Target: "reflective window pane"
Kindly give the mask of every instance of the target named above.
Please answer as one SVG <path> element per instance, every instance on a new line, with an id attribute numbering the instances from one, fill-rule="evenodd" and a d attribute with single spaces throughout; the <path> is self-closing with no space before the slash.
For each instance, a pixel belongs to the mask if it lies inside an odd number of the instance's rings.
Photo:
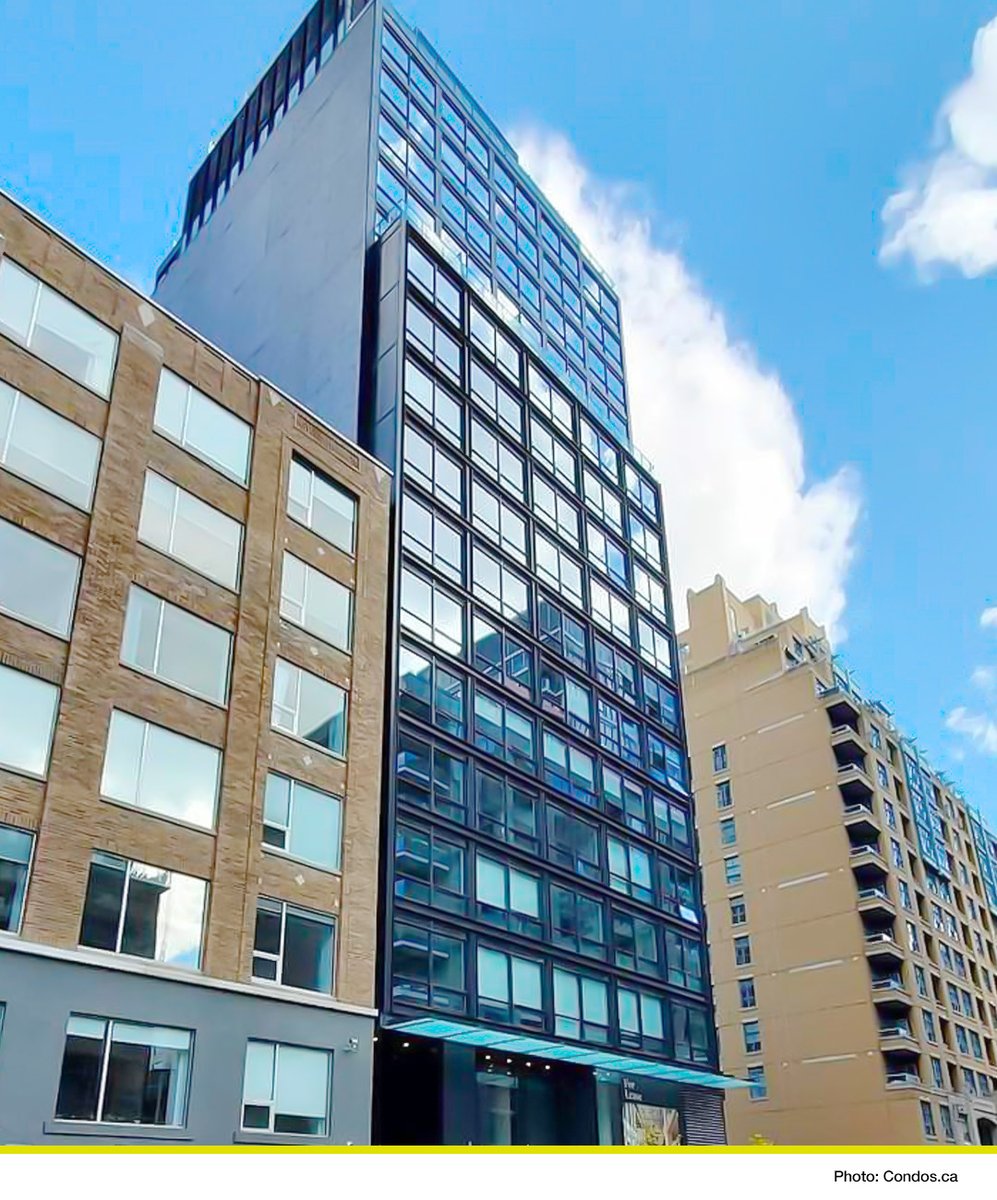
<path id="1" fill-rule="evenodd" d="M 330 543 L 349 554 L 354 554 L 357 511 L 356 500 L 315 468 L 296 457 L 291 463 L 287 510 L 292 518 L 307 526 Z"/>
<path id="2" fill-rule="evenodd" d="M 230 589 L 237 589 L 239 580 L 243 530 L 241 524 L 163 477 L 150 471 L 146 475 L 139 525 L 140 540 Z"/>
<path id="3" fill-rule="evenodd" d="M 340 868 L 342 799 L 272 772 L 268 775 L 265 795 L 263 840 L 266 847 L 283 852 L 296 859 L 331 870 Z"/>
<path id="4" fill-rule="evenodd" d="M 92 855 L 80 935 L 80 945 L 141 957 L 177 966 L 199 969 L 207 884 L 202 880 L 144 864 L 97 852 Z"/>
<path id="5" fill-rule="evenodd" d="M 220 628 L 133 585 L 129 592 L 121 653 L 123 663 L 219 704 L 227 703 L 232 635 Z"/>
<path id="6" fill-rule="evenodd" d="M 17 933 L 20 928 L 34 838 L 32 833 L 8 825 L 0 824 L 0 931 Z"/>
<path id="7" fill-rule="evenodd" d="M 324 1136 L 327 1132 L 330 1087 L 333 1055 L 330 1051 L 250 1040 L 247 1044 L 244 1078 L 242 1128 L 306 1136 Z"/>
<path id="8" fill-rule="evenodd" d="M 105 398 L 109 396 L 118 342 L 117 335 L 82 309 L 5 257 L 0 262 L 0 331 L 25 346 L 37 356 Z"/>
<path id="9" fill-rule="evenodd" d="M 335 919 L 328 915 L 297 908 L 280 901 L 260 897 L 257 902 L 257 914 L 253 961 L 253 977 L 290 986 L 329 994 L 333 991 L 335 932 Z"/>
<path id="10" fill-rule="evenodd" d="M 154 417 L 154 428 L 223 473 L 242 484 L 248 481 L 252 432 L 247 423 L 175 374 L 164 368 L 161 373 Z"/>
<path id="11" fill-rule="evenodd" d="M 59 689 L 55 685 L 0 664 L 0 767 L 43 777 L 47 772 L 59 698 Z"/>
<path id="12" fill-rule="evenodd" d="M 345 755 L 347 735 L 347 694 L 343 689 L 299 668 L 284 660 L 278 659 L 275 666 L 272 723 L 275 727 L 330 751 L 339 756 Z"/>
<path id="13" fill-rule="evenodd" d="M 352 622 L 353 592 L 347 587 L 285 551 L 283 563 L 280 610 L 281 616 L 348 654 L 352 645 Z"/>
<path id="14" fill-rule="evenodd" d="M 102 796 L 173 819 L 207 828 L 214 827 L 222 754 L 217 748 L 152 724 L 115 709 L 111 715 L 101 790 Z"/>
<path id="15" fill-rule="evenodd" d="M 85 511 L 90 511 L 101 449 L 101 440 L 23 393 L 18 393 L 0 380 L 0 466 Z"/>
<path id="16" fill-rule="evenodd" d="M 133 1125 L 182 1126 L 186 1119 L 192 1036 L 188 1030 L 129 1023 L 72 1014 L 67 1022 L 66 1039 L 55 1112 L 56 1119 L 110 1122 Z"/>
<path id="17" fill-rule="evenodd" d="M 80 560 L 76 555 L 13 524 L 0 520 L 0 611 L 62 638 L 68 638 L 73 618 L 80 572 Z"/>

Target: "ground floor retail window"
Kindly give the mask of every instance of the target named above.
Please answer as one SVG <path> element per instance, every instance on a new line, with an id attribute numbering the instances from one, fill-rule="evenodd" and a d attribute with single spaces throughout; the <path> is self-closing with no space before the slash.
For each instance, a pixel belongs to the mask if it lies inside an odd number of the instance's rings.
<path id="1" fill-rule="evenodd" d="M 73 1014 L 67 1023 L 66 1040 L 55 1113 L 57 1119 L 79 1121 L 179 1127 L 185 1123 L 193 1036 L 188 1030 L 124 1022 Z"/>
<path id="2" fill-rule="evenodd" d="M 330 1089 L 333 1057 L 330 1051 L 259 1041 L 250 1041 L 247 1046 L 244 1078 L 242 1120 L 242 1129 L 275 1133 L 321 1137 L 328 1134 Z"/>

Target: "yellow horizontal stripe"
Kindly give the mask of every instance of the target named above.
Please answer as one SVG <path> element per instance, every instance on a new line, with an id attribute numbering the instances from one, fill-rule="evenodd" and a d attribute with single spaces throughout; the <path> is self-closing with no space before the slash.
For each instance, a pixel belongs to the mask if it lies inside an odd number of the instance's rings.
<path id="1" fill-rule="evenodd" d="M 0 1146 L 0 1154 L 218 1154 L 380 1154 L 389 1155 L 412 1154 L 635 1154 L 653 1153 L 738 1155 L 743 1154 L 823 1155 L 843 1154 L 912 1154 L 919 1155 L 996 1154 L 997 1147 L 967 1146 L 883 1145 L 769 1146 L 639 1147 L 605 1146 L 577 1147 L 555 1146 L 433 1146 L 298 1146 L 234 1145 L 210 1146 L 106 1145 L 42 1145 L 36 1146 Z"/>

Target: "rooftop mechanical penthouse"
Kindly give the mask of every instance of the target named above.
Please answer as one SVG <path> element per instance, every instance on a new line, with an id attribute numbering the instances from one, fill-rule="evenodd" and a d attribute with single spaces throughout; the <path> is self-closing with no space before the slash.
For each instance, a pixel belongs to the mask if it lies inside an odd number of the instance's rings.
<path id="1" fill-rule="evenodd" d="M 722 1088 L 717 1059 L 659 487 L 629 443 L 618 303 L 611 286 L 519 166 L 510 147 L 425 41 L 378 2 L 346 10 L 315 6 L 191 183 L 182 239 L 161 270 L 157 294 L 348 432 L 395 472 L 393 564 L 380 919 L 380 1028 L 375 1067 L 375 1140 L 424 1144 L 568 1144 L 723 1141 Z"/>
<path id="2" fill-rule="evenodd" d="M 194 325 L 227 346 L 238 342 L 244 362 L 266 361 L 268 374 L 349 434 L 355 432 L 363 321 L 362 303 L 365 256 L 384 220 L 406 210 L 422 225 L 436 229 L 478 283 L 497 293 L 507 312 L 518 317 L 527 339 L 602 425 L 626 442 L 628 422 L 618 300 L 611 284 L 519 165 L 515 152 L 422 35 L 408 28 L 381 2 L 326 0 L 315 5 L 190 182 L 180 240 L 158 272 L 157 294 L 166 304 L 177 295 Z"/>

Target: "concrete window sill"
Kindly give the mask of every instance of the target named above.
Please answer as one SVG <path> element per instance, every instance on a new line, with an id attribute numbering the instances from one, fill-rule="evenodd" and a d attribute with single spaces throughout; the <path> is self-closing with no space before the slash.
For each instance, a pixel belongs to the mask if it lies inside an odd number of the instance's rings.
<path id="1" fill-rule="evenodd" d="M 84 1137 L 104 1138 L 115 1141 L 144 1141 L 189 1142 L 193 1140 L 191 1135 L 186 1129 L 87 1122 L 63 1121 L 54 1120 L 43 1122 L 43 1132 L 50 1136 Z"/>
<path id="2" fill-rule="evenodd" d="M 232 1136 L 233 1143 L 247 1145 L 293 1146 L 303 1148 L 310 1147 L 328 1147 L 337 1145 L 326 1138 L 289 1135 L 272 1133 L 265 1131 L 250 1131 L 240 1130 L 234 1132 Z"/>

